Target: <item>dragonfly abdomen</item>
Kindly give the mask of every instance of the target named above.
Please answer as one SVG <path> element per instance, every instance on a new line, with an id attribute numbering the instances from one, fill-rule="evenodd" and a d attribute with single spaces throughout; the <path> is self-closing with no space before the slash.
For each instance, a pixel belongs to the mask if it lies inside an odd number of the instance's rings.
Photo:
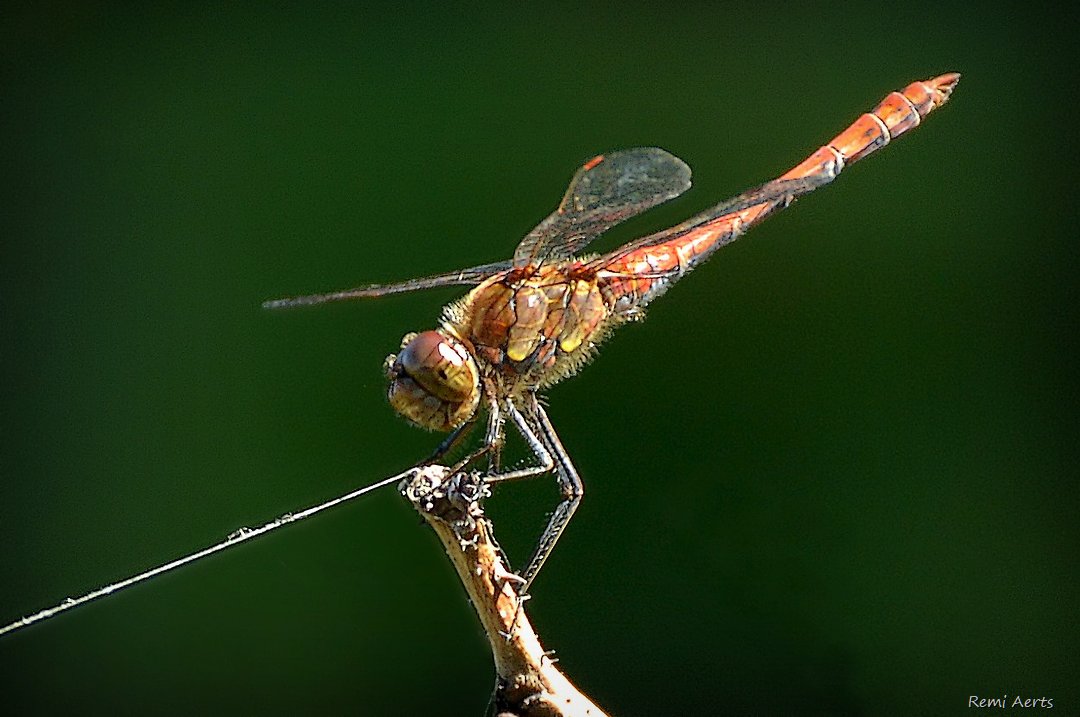
<path id="1" fill-rule="evenodd" d="M 896 138 L 919 125 L 922 118 L 947 101 L 960 77 L 958 73 L 948 73 L 929 80 L 913 82 L 901 91 L 889 93 L 872 111 L 861 116 L 840 134 L 786 174 L 781 179 L 797 179 L 811 176 L 822 172 L 825 165 L 836 164 L 829 169 L 833 175 L 838 174 L 846 164 L 854 163 L 883 147 Z"/>
<path id="2" fill-rule="evenodd" d="M 903 91 L 890 93 L 869 113 L 864 114 L 831 141 L 814 152 L 805 160 L 779 178 L 704 212 L 669 230 L 644 238 L 635 249 L 618 253 L 598 269 L 598 275 L 618 314 L 630 316 L 663 293 L 669 286 L 709 257 L 713 252 L 731 242 L 773 213 L 788 206 L 796 198 L 830 182 L 849 164 L 862 159 L 918 125 L 923 117 L 946 102 L 960 77 L 958 73 L 948 73 L 925 81 L 910 83 Z"/>

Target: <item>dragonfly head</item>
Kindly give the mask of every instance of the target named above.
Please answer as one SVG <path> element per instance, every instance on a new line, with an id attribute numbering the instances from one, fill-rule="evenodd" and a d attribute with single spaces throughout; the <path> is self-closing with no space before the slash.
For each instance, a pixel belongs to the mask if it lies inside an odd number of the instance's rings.
<path id="1" fill-rule="evenodd" d="M 447 334 L 432 330 L 419 333 L 407 334 L 403 339 L 400 353 L 386 357 L 385 373 L 389 379 L 388 400 L 397 413 L 416 425 L 429 430 L 448 431 L 461 425 L 477 411 L 480 395 L 479 371 L 472 354 L 464 342 Z"/>

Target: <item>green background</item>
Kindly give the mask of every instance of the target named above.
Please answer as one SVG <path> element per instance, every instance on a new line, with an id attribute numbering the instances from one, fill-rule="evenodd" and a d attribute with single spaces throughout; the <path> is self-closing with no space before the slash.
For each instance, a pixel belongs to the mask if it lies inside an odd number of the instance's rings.
<path id="1" fill-rule="evenodd" d="M 530 612 L 545 642 L 583 689 L 614 714 L 970 714 L 968 696 L 1052 697 L 1055 714 L 1079 714 L 1077 298 L 1075 25 L 1040 5 L 913 2 L 840 5 L 611 3 L 514 6 L 80 5 L 2 11 L 2 178 L 0 508 L 0 623 L 396 472 L 427 455 L 438 440 L 395 419 L 384 400 L 380 364 L 406 331 L 431 327 L 455 289 L 284 313 L 262 312 L 262 299 L 406 278 L 501 259 L 557 201 L 577 164 L 598 151 L 658 144 L 695 168 L 695 190 L 606 237 L 601 249 L 673 223 L 792 166 L 891 90 L 944 71 L 965 73 L 952 102 L 915 131 L 727 249 L 653 306 L 648 322 L 622 329 L 583 374 L 550 391 L 550 413 L 588 486 L 584 504 L 534 588 Z M 435 539 L 392 489 L 0 641 L 3 711 L 12 714 L 480 714 L 494 678 L 483 634 Z M 520 560 L 556 499 L 552 480 L 502 487 L 490 505 L 501 539 Z"/>

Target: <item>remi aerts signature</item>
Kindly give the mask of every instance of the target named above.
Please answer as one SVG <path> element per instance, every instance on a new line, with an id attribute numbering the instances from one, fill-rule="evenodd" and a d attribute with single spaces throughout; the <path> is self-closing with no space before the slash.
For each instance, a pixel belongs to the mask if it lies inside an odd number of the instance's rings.
<path id="1" fill-rule="evenodd" d="M 1011 697 L 1006 694 L 999 697 L 981 697 L 977 695 L 968 696 L 968 708 L 995 708 L 999 709 L 1016 708 L 1031 708 L 1050 709 L 1054 707 L 1052 698 L 1046 697 L 1026 697 L 1019 695 Z"/>

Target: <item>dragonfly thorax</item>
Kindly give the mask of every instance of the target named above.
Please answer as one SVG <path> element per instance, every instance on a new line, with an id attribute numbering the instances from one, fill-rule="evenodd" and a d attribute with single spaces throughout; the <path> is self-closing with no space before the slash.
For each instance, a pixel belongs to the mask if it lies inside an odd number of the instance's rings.
<path id="1" fill-rule="evenodd" d="M 389 381 L 388 400 L 396 412 L 411 422 L 427 430 L 448 431 L 461 425 L 476 412 L 481 394 L 479 372 L 471 350 L 460 340 L 448 334 L 431 330 L 420 333 L 407 334 L 403 339 L 400 352 L 387 358 L 385 365 Z"/>

